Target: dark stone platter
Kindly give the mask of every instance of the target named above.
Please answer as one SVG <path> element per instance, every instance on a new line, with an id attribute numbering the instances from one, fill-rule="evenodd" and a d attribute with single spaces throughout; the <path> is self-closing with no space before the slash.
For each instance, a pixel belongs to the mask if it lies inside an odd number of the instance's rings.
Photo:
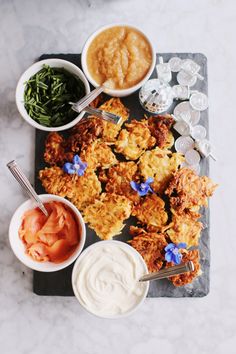
<path id="1" fill-rule="evenodd" d="M 181 287 L 174 287 L 171 282 L 165 279 L 151 282 L 148 297 L 202 297 L 208 294 L 209 290 L 209 276 L 210 260 L 209 237 L 209 209 L 202 209 L 202 220 L 204 227 L 200 241 L 200 250 L 202 274 L 191 284 Z M 34 293 L 41 295 L 73 296 L 71 284 L 71 274 L 73 266 L 72 265 L 63 270 L 51 273 L 45 273 L 34 271 L 33 286 Z M 183 59 L 188 58 L 192 59 L 198 63 L 201 67 L 200 74 L 204 77 L 203 81 L 198 80 L 193 88 L 207 94 L 207 59 L 202 53 L 161 53 L 157 55 L 163 57 L 165 62 L 169 60 L 172 56 L 177 56 Z M 44 144 L 47 133 L 36 129 L 35 158 L 35 186 L 37 193 L 41 194 L 45 192 L 38 178 L 38 172 L 46 166 L 43 158 Z M 137 92 L 128 97 L 122 98 L 122 102 L 130 109 L 130 118 L 140 119 L 147 113 L 141 108 L 138 98 L 138 92 Z M 39 59 L 58 58 L 68 60 L 80 67 L 81 65 L 79 54 L 52 54 L 48 55 L 42 55 Z M 129 226 L 134 221 L 130 218 L 120 236 L 115 237 L 115 239 L 125 241 L 129 240 Z M 94 231 L 87 227 L 87 239 L 85 247 L 99 240 Z M 201 159 L 201 175 L 209 175 L 209 161 L 206 159 Z M 208 132 L 208 110 L 201 112 L 201 117 L 200 124 L 204 125 Z M 179 101 L 175 101 L 169 111 L 171 113 Z M 174 72 L 171 85 L 177 84 Z M 152 77 L 156 77 L 155 70 Z"/>

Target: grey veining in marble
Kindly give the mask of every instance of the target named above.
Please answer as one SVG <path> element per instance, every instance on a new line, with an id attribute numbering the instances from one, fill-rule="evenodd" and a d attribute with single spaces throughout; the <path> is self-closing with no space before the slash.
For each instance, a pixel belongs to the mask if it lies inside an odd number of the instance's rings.
<path id="1" fill-rule="evenodd" d="M 235 297 L 236 287 L 234 276 L 236 270 L 235 199 L 236 195 L 235 174 L 235 89 L 236 75 L 235 66 L 236 44 L 235 38 L 236 24 L 236 2 L 232 0 L 155 0 L 151 1 L 135 0 L 90 1 L 80 0 L 0 0 L 0 154 L 1 158 L 0 179 L 1 186 L 0 231 L 0 352 L 4 354 L 40 354 L 49 353 L 111 354 L 138 354 L 163 352 L 167 354 L 234 354 L 236 345 L 236 306 Z M 211 287 L 208 296 L 198 299 L 189 298 L 179 299 L 160 298 L 156 299 L 148 299 L 135 315 L 116 321 L 106 321 L 90 316 L 82 310 L 74 298 L 48 297 L 38 297 L 32 293 L 32 272 L 19 263 L 10 250 L 7 233 L 11 215 L 25 197 L 5 167 L 7 161 L 15 157 L 33 182 L 34 146 L 34 130 L 21 119 L 16 109 L 14 97 L 16 83 L 21 73 L 38 57 L 43 53 L 79 53 L 88 35 L 101 25 L 121 21 L 135 24 L 145 31 L 153 42 L 157 52 L 202 52 L 208 57 L 209 91 L 210 106 L 209 110 L 210 138 L 216 147 L 218 161 L 210 164 L 210 175 L 220 185 L 210 204 L 211 212 Z"/>

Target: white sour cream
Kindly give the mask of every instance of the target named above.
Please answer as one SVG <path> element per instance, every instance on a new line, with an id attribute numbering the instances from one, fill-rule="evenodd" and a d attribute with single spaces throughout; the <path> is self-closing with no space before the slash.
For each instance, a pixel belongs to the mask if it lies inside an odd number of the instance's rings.
<path id="1" fill-rule="evenodd" d="M 147 273 L 147 269 L 145 263 L 142 258 L 131 246 L 119 241 L 100 241 L 87 249 L 78 259 L 73 270 L 72 283 L 75 294 L 81 304 L 90 312 L 102 317 L 117 317 L 134 309 L 146 296 L 148 289 L 148 282 L 138 282 L 138 278 Z"/>

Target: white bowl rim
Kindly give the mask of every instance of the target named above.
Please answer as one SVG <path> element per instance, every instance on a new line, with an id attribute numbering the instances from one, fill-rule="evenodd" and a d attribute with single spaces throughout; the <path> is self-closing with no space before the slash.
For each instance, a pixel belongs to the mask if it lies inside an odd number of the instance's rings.
<path id="1" fill-rule="evenodd" d="M 23 119 L 33 127 L 43 131 L 50 131 L 48 132 L 56 131 L 60 131 L 68 129 L 75 125 L 81 120 L 85 113 L 81 112 L 75 119 L 68 123 L 64 125 L 57 127 L 47 127 L 40 124 L 30 117 L 26 110 L 24 106 L 24 102 L 23 97 L 19 97 L 20 95 L 20 90 L 24 83 L 27 79 L 24 77 L 28 76 L 28 80 L 33 74 L 28 75 L 29 72 L 33 70 L 35 73 L 39 71 L 43 64 L 47 64 L 51 66 L 58 64 L 64 65 L 65 70 L 69 70 L 70 67 L 73 71 L 77 71 L 77 75 L 79 79 L 84 83 L 86 95 L 90 92 L 90 86 L 86 77 L 82 70 L 76 65 L 67 60 L 54 58 L 40 60 L 34 63 L 25 70 L 21 75 L 18 81 L 16 88 L 15 96 L 17 108 Z M 75 72 L 71 74 L 76 76 Z"/>
<path id="2" fill-rule="evenodd" d="M 14 226 L 15 220 L 18 220 L 17 215 L 28 203 L 32 204 L 32 207 L 26 210 L 29 210 L 37 207 L 31 199 L 29 199 L 20 204 L 18 208 L 15 211 L 10 221 L 8 234 L 9 238 L 10 245 L 13 252 L 20 262 L 29 268 L 37 271 L 44 272 L 52 272 L 64 269 L 73 263 L 77 258 L 83 250 L 86 239 L 86 230 L 85 223 L 81 214 L 77 208 L 68 200 L 62 197 L 56 195 L 50 194 L 40 194 L 39 197 L 44 202 L 54 201 L 58 201 L 63 203 L 69 207 L 74 213 L 78 219 L 80 224 L 81 229 L 80 242 L 78 246 L 72 255 L 67 259 L 63 262 L 59 263 L 47 262 L 39 262 L 35 261 L 27 255 L 23 256 L 22 254 L 17 252 L 14 242 L 16 233 L 19 238 L 18 231 L 16 231 Z M 26 261 L 28 256 L 29 260 L 29 263 Z M 23 246 L 24 246 L 23 242 L 19 239 Z M 45 269 L 42 268 L 45 267 Z"/>
<path id="3" fill-rule="evenodd" d="M 92 33 L 87 39 L 83 47 L 81 57 L 81 63 L 83 71 L 89 81 L 94 87 L 98 87 L 99 85 L 93 78 L 90 74 L 87 65 L 87 61 L 86 59 L 88 47 L 96 36 L 105 30 L 114 27 L 118 27 L 122 26 L 132 28 L 141 33 L 149 43 L 152 53 L 152 62 L 148 71 L 144 78 L 140 82 L 133 86 L 125 89 L 106 89 L 106 93 L 112 96 L 119 96 L 120 93 L 124 95 L 127 91 L 127 95 L 128 95 L 134 92 L 140 88 L 148 79 L 151 75 L 154 69 L 156 62 L 156 54 L 152 43 L 144 31 L 132 24 L 126 23 L 111 23 L 98 28 Z"/>
<path id="4" fill-rule="evenodd" d="M 126 317 L 132 314 L 142 305 L 146 298 L 148 293 L 150 281 L 145 282 L 146 286 L 146 288 L 140 301 L 138 304 L 125 313 L 119 315 L 107 316 L 102 316 L 95 313 L 91 311 L 82 304 L 78 296 L 77 295 L 77 291 L 75 287 L 74 282 L 77 270 L 77 268 L 79 264 L 83 258 L 91 248 L 98 247 L 106 243 L 107 244 L 122 244 L 123 247 L 125 247 L 135 254 L 135 256 L 139 258 L 144 267 L 146 274 L 148 273 L 148 269 L 146 264 L 143 258 L 138 251 L 137 251 L 131 246 L 125 242 L 119 240 L 115 240 L 111 239 L 112 240 L 100 240 L 92 244 L 83 250 L 77 259 L 73 267 L 71 278 L 73 292 L 77 300 L 85 311 L 94 316 L 99 318 L 110 319 L 118 319 Z"/>

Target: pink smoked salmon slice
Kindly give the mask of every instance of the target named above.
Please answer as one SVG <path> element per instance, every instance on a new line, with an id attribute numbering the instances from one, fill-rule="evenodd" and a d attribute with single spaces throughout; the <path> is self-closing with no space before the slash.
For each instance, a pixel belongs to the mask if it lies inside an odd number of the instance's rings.
<path id="1" fill-rule="evenodd" d="M 37 208 L 38 209 L 33 209 L 28 211 L 24 213 L 23 219 L 19 230 L 19 236 L 26 244 L 31 245 L 38 241 L 37 234 L 40 230 L 43 224 L 46 222 L 47 218 L 41 211 L 41 210 Z"/>
<path id="2" fill-rule="evenodd" d="M 50 216 L 46 217 L 39 208 L 28 211 L 24 214 L 21 226 L 19 230 L 19 235 L 26 245 L 27 252 L 35 261 L 51 261 L 55 263 L 60 263 L 67 259 L 74 251 L 79 242 L 79 227 L 75 219 L 73 212 L 62 203 L 58 202 L 52 202 L 44 204 Z"/>
<path id="3" fill-rule="evenodd" d="M 68 241 L 64 239 L 60 239 L 55 242 L 52 246 L 48 246 L 40 242 L 36 243 L 28 248 L 28 254 L 35 260 L 40 262 L 49 261 L 53 262 L 54 263 L 60 263 L 64 261 L 69 258 L 72 253 L 74 252 L 76 247 L 71 247 L 68 243 Z"/>

